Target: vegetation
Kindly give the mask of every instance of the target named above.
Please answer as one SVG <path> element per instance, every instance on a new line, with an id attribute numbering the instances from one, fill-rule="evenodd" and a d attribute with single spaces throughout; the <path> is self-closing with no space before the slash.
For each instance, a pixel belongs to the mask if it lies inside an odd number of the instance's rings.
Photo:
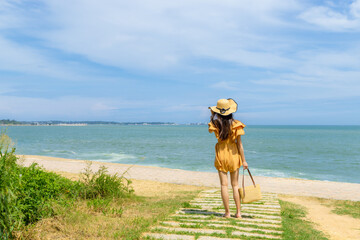
<path id="1" fill-rule="evenodd" d="M 339 200 L 324 198 L 312 197 L 306 197 L 317 201 L 323 205 L 328 207 L 331 208 L 333 213 L 340 215 L 346 215 L 351 216 L 351 217 L 360 219 L 360 201 L 343 200 Z"/>
<path id="2" fill-rule="evenodd" d="M 328 207 L 332 208 L 332 212 L 339 215 L 346 215 L 351 216 L 351 217 L 360 219 L 360 201 L 342 200 L 327 199 L 319 198 L 314 198 L 317 200 L 322 204 Z"/>
<path id="3" fill-rule="evenodd" d="M 290 240 L 325 240 L 327 239 L 323 233 L 314 229 L 311 222 L 305 220 L 306 212 L 304 208 L 298 205 L 288 202 L 280 200 L 283 231 L 284 231 L 283 235 L 283 239 Z"/>
<path id="4" fill-rule="evenodd" d="M 335 208 L 333 211 L 335 213 L 341 215 L 349 215 L 353 217 L 354 218 L 359 218 L 360 220 L 360 201 L 350 201 L 336 200 L 334 204 Z"/>
<path id="5" fill-rule="evenodd" d="M 41 121 L 19 121 L 7 119 L 4 119 L 0 120 L 0 125 L 53 125 L 68 124 L 72 125 L 73 124 L 77 125 L 78 124 L 83 125 L 81 124 L 90 125 L 173 125 L 176 123 L 170 122 L 124 122 L 104 121 L 61 121 L 57 120 Z"/>
<path id="6" fill-rule="evenodd" d="M 15 120 L 6 119 L 3 119 L 1 120 L 0 121 L 0 125 L 20 125 L 23 123 Z"/>
<path id="7" fill-rule="evenodd" d="M 63 205 L 55 207 L 56 212 L 56 216 L 44 219 L 31 226 L 23 233 L 23 237 L 27 239 L 117 239 L 141 239 L 142 233 L 148 232 L 150 227 L 163 220 L 170 214 L 174 212 L 195 197 L 202 188 L 193 186 L 180 185 L 147 181 L 136 180 L 131 184 L 137 187 L 136 191 L 143 196 L 133 194 L 127 198 L 120 198 L 114 201 L 109 202 L 105 199 L 95 199 L 91 200 L 79 199 L 75 204 Z M 64 174 L 73 178 L 77 176 L 76 174 Z"/>
<path id="8" fill-rule="evenodd" d="M 129 185 L 131 182 L 122 176 L 114 175 L 109 175 L 105 167 L 100 168 L 96 173 L 92 172 L 89 165 L 85 170 L 83 180 L 73 181 L 54 173 L 44 171 L 38 164 L 33 164 L 29 167 L 24 167 L 17 164 L 17 159 L 13 146 L 9 137 L 1 132 L 0 141 L 0 239 L 11 239 L 15 237 L 18 232 L 26 226 L 46 217 L 54 216 L 56 214 L 55 207 L 59 208 L 68 206 L 81 199 L 85 199 L 91 201 L 88 206 L 98 211 L 102 208 L 98 206 L 123 198 L 129 197 L 133 191 Z M 121 215 L 121 209 L 110 209 L 116 215 Z"/>

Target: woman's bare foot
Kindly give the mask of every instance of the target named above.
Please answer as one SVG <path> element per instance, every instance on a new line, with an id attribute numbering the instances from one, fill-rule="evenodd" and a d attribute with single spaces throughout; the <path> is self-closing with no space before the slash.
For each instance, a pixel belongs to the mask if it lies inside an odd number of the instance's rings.
<path id="1" fill-rule="evenodd" d="M 241 215 L 241 213 L 236 213 L 235 216 L 235 218 L 242 218 Z"/>
<path id="2" fill-rule="evenodd" d="M 227 213 L 223 214 L 223 217 L 228 218 L 230 218 L 230 213 Z"/>

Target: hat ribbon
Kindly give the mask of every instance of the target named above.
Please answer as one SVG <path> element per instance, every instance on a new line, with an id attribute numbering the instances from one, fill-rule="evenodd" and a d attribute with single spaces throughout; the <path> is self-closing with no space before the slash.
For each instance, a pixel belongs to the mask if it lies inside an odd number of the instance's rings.
<path id="1" fill-rule="evenodd" d="M 226 109 L 223 108 L 221 109 L 217 107 L 216 108 L 221 112 L 219 113 L 223 114 L 230 109 L 230 107 Z"/>

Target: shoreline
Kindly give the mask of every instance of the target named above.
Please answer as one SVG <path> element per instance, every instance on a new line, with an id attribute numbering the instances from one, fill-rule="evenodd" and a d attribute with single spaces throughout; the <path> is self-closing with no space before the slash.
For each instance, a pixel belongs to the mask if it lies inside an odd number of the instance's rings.
<path id="1" fill-rule="evenodd" d="M 209 187 L 219 187 L 219 183 L 218 174 L 213 172 L 203 172 L 174 169 L 152 166 L 130 165 L 131 164 L 111 163 L 86 160 L 69 159 L 54 157 L 31 155 L 17 155 L 21 158 L 20 163 L 28 167 L 31 163 L 35 162 L 49 171 L 60 171 L 72 173 L 78 173 L 82 172 L 88 162 L 92 162 L 91 169 L 95 171 L 102 165 L 106 166 L 111 174 L 117 173 L 121 175 L 126 172 L 124 176 L 130 179 L 147 180 L 179 184 L 191 185 Z M 269 192 L 302 196 L 309 196 L 342 200 L 347 200 L 360 201 L 360 184 L 354 183 L 313 180 L 309 180 L 294 178 L 266 177 L 261 176 L 254 176 L 255 182 L 261 186 L 262 191 Z M 245 181 L 246 185 L 251 184 L 251 181 L 247 176 Z M 239 185 L 241 185 L 241 179 L 239 179 Z"/>
<path id="2" fill-rule="evenodd" d="M 19 157 L 32 157 L 42 159 L 50 159 L 62 161 L 83 161 L 88 162 L 99 163 L 100 165 L 107 164 L 112 164 L 131 167 L 129 166 L 135 166 L 147 168 L 156 168 L 172 170 L 177 170 L 190 172 L 197 173 L 212 173 L 217 175 L 217 171 L 206 171 L 192 170 L 176 168 L 164 167 L 153 165 L 130 164 L 124 163 L 108 162 L 95 160 L 77 159 L 58 157 L 39 155 L 15 154 Z M 280 179 L 299 180 L 319 182 L 341 183 L 352 184 L 356 184 L 360 185 L 360 183 L 354 182 L 335 181 L 331 180 L 326 180 L 312 179 L 293 177 L 285 177 L 271 176 L 257 175 L 251 174 L 254 176 L 264 178 Z M 239 171 L 239 175 L 242 175 L 241 171 Z M 249 175 L 244 175 L 247 176 Z"/>

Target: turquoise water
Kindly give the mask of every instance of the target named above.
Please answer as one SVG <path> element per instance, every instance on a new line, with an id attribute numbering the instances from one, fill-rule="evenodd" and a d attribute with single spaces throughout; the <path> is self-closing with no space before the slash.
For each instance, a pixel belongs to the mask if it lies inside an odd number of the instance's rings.
<path id="1" fill-rule="evenodd" d="M 213 165 L 216 139 L 214 135 L 208 133 L 207 126 L 195 126 L 179 125 L 175 126 L 111 125 L 93 125 L 89 126 L 7 126 L 7 134 L 16 142 L 17 154 L 41 155 L 67 158 L 95 160 L 100 161 L 154 166 L 199 171 L 216 171 Z M 311 179 L 360 183 L 360 126 L 246 126 L 243 141 L 245 155 L 253 174 L 257 175 L 277 177 L 291 177 Z"/>

